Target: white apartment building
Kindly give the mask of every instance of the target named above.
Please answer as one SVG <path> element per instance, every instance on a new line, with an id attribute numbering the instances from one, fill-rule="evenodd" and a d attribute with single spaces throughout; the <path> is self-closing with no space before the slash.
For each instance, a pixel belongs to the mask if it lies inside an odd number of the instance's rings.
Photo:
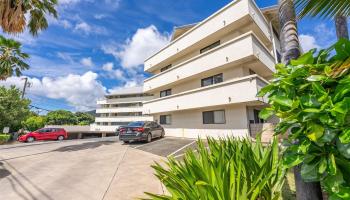
<path id="1" fill-rule="evenodd" d="M 111 132 L 115 132 L 118 127 L 122 125 L 126 125 L 131 122 L 136 121 L 141 121 L 145 120 L 148 121 L 152 121 L 154 117 L 142 114 L 143 108 L 143 102 L 152 99 L 152 95 L 143 93 L 142 87 L 135 87 L 133 88 L 127 88 L 121 89 L 110 94 L 105 96 L 105 99 L 97 101 L 98 108 L 96 110 L 97 117 L 95 119 L 95 124 L 90 125 L 91 132 L 92 131 Z"/>
<path id="2" fill-rule="evenodd" d="M 154 95 L 154 99 L 144 102 L 144 114 L 151 114 L 165 129 L 166 135 L 193 138 L 211 136 L 216 137 L 228 135 L 239 136 L 237 137 L 252 135 L 252 130 L 256 131 L 257 127 L 264 127 L 265 122 L 258 118 L 258 113 L 267 103 L 267 99 L 256 97 L 257 92 L 269 82 L 275 69 L 274 64 L 278 61 L 280 45 L 277 33 L 278 28 L 277 7 L 272 7 L 264 9 L 259 9 L 253 0 L 236 0 L 229 4 L 199 23 L 175 28 L 172 40 L 168 45 L 146 60 L 143 69 L 153 75 L 144 81 L 144 92 Z"/>

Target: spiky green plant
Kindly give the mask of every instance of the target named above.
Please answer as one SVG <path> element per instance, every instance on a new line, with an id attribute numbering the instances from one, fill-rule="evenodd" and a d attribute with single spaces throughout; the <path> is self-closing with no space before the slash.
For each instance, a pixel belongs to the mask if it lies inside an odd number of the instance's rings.
<path id="1" fill-rule="evenodd" d="M 281 195 L 281 189 L 283 185 L 286 171 L 282 169 L 281 161 L 279 157 L 279 151 L 277 139 L 271 144 L 264 146 L 259 139 L 255 142 L 249 139 L 224 138 L 217 140 L 208 137 L 208 148 L 201 140 L 197 140 L 198 148 L 196 152 L 188 150 L 181 161 L 169 158 L 165 167 L 158 163 L 152 166 L 156 171 L 156 175 L 165 186 L 170 194 L 168 195 L 159 195 L 146 193 L 151 199 L 158 200 L 182 199 L 191 200 L 207 200 L 211 199 L 220 200 L 273 199 L 279 199 Z"/>

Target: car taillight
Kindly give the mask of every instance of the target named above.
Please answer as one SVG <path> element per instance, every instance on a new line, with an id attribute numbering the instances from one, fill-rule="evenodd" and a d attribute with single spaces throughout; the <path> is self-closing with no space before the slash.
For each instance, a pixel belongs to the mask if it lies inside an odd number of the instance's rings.
<path id="1" fill-rule="evenodd" d="M 119 132 L 123 132 L 127 129 L 124 128 L 121 128 L 120 127 Z"/>
<path id="2" fill-rule="evenodd" d="M 144 128 L 140 127 L 138 128 L 134 128 L 131 130 L 139 132 L 144 132 Z"/>

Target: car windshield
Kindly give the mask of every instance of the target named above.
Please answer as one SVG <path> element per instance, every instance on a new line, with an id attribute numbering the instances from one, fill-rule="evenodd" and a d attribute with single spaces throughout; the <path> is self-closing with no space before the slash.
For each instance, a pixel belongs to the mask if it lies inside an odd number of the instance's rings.
<path id="1" fill-rule="evenodd" d="M 132 122 L 127 125 L 129 126 L 144 126 L 145 122 Z"/>

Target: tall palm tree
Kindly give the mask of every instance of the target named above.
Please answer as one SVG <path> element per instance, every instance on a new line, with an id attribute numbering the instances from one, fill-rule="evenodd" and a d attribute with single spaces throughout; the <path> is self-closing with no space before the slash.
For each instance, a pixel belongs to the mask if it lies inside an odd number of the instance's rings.
<path id="1" fill-rule="evenodd" d="M 282 50 L 282 63 L 287 64 L 293 59 L 297 59 L 300 55 L 300 46 L 298 36 L 296 17 L 293 0 L 279 0 L 279 10 L 280 32 L 280 38 Z M 299 200 L 317 200 L 322 199 L 322 195 L 321 188 L 319 183 L 305 183 L 302 179 L 300 172 L 300 168 L 295 166 L 294 170 L 295 182 L 296 180 L 297 198 Z"/>
<path id="2" fill-rule="evenodd" d="M 350 15 L 350 0 L 295 0 L 295 4 L 298 11 L 299 9 L 299 17 L 302 18 L 306 16 L 318 16 L 326 18 L 334 18 L 335 20 L 336 30 L 338 39 L 343 38 L 349 38 L 347 19 Z"/>
<path id="3" fill-rule="evenodd" d="M 18 42 L 11 39 L 7 39 L 1 36 L 0 37 L 0 80 L 5 80 L 9 77 L 11 77 L 14 73 L 17 77 L 21 75 L 21 71 L 29 68 L 29 65 L 24 62 L 25 59 L 29 58 L 29 55 L 25 53 L 21 52 L 21 44 Z"/>
<path id="4" fill-rule="evenodd" d="M 40 30 L 44 30 L 48 27 L 48 23 L 46 17 L 47 14 L 57 17 L 57 13 L 55 7 L 57 4 L 57 0 L 0 0 L 0 25 L 4 32 L 17 34 L 23 32 L 26 26 L 29 28 L 29 32 L 33 35 L 37 35 Z M 27 23 L 26 14 L 29 20 Z"/>

